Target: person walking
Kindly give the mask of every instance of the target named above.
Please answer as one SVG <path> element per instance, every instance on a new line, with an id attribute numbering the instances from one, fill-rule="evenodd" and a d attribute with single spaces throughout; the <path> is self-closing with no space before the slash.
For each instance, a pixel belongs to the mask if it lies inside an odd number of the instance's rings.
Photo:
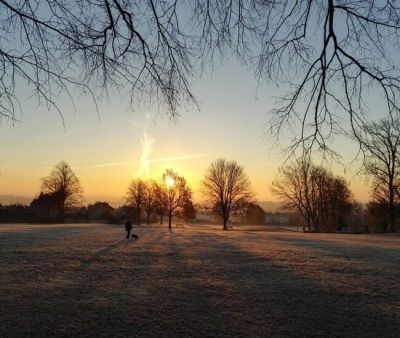
<path id="1" fill-rule="evenodd" d="M 131 230 L 132 230 L 132 222 L 131 220 L 127 220 L 126 224 L 125 225 L 125 230 L 127 231 L 127 235 L 126 238 L 129 239 Z"/>

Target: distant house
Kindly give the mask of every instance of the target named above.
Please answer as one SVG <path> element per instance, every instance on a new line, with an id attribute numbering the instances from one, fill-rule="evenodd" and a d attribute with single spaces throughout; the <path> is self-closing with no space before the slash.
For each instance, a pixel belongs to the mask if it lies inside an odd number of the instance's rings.
<path id="1" fill-rule="evenodd" d="M 265 213 L 264 209 L 257 204 L 253 203 L 248 206 L 248 207 L 245 214 L 246 222 L 248 224 L 253 224 L 257 225 L 264 224 L 265 217 Z"/>
<path id="2" fill-rule="evenodd" d="M 275 224 L 279 225 L 288 224 L 290 221 L 290 214 L 288 213 L 265 213 L 264 220 L 265 224 Z"/>
<path id="3" fill-rule="evenodd" d="M 210 223 L 214 222 L 214 220 L 215 216 L 210 213 L 209 213 L 202 211 L 198 211 L 196 215 L 196 220 L 201 221 L 204 223 Z"/>
<path id="4" fill-rule="evenodd" d="M 60 217 L 57 199 L 52 194 L 42 193 L 38 197 L 31 202 L 30 207 L 30 217 L 32 222 L 57 222 Z"/>
<path id="5" fill-rule="evenodd" d="M 68 223 L 78 223 L 87 222 L 88 219 L 87 214 L 87 208 L 85 207 L 68 207 L 67 209 L 66 207 L 64 214 L 65 222 Z"/>
<path id="6" fill-rule="evenodd" d="M 93 204 L 88 206 L 87 210 L 88 216 L 88 220 L 94 222 L 111 222 L 115 220 L 116 216 L 115 209 L 105 202 L 97 202 Z"/>
<path id="7" fill-rule="evenodd" d="M 208 210 L 202 208 L 198 208 L 196 211 L 196 218 L 192 221 L 193 223 L 206 224 L 219 224 L 222 222 L 222 218 L 218 215 Z"/>

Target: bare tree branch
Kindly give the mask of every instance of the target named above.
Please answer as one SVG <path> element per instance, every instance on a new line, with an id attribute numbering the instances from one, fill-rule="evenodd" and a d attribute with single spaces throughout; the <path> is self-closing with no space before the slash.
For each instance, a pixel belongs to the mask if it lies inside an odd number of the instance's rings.
<path id="1" fill-rule="evenodd" d="M 135 1 L 113 0 L 0 0 L 0 115 L 15 121 L 20 97 L 15 85 L 25 84 L 39 103 L 61 112 L 59 105 L 60 96 L 67 94 L 73 102 L 73 87 L 90 94 L 96 103 L 98 94 L 106 93 L 112 88 L 129 93 L 131 105 L 139 99 L 146 99 L 164 106 L 171 117 L 177 116 L 179 107 L 186 103 L 197 103 L 191 89 L 191 78 L 209 64 L 232 52 L 253 69 L 260 82 L 267 81 L 288 86 L 288 92 L 277 102 L 268 125 L 272 134 L 282 141 L 290 130 L 295 130 L 286 144 L 288 152 L 294 155 L 298 149 L 305 152 L 316 148 L 334 155 L 330 142 L 335 135 L 351 133 L 359 141 L 362 127 L 371 120 L 371 108 L 378 103 L 382 115 L 396 117 L 400 111 L 400 65 L 396 54 L 399 48 L 400 6 L 396 0 L 377 1 L 369 0 L 310 0 L 294 1 L 272 0 L 222 0 L 149 0 Z"/>

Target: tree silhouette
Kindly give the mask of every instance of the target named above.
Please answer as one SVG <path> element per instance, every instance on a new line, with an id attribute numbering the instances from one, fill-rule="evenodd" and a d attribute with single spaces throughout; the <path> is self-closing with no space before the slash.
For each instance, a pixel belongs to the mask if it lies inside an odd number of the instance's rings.
<path id="1" fill-rule="evenodd" d="M 147 189 L 146 182 L 140 178 L 137 178 L 131 182 L 128 188 L 127 196 L 126 197 L 128 205 L 134 207 L 136 214 L 136 220 L 138 225 L 142 224 L 141 223 L 141 216 L 143 208 L 143 205 L 146 197 L 146 193 Z"/>
<path id="2" fill-rule="evenodd" d="M 285 209 L 297 211 L 304 221 L 303 232 L 305 229 L 319 231 L 323 228 L 335 227 L 335 230 L 340 230 L 344 227 L 346 218 L 350 213 L 352 209 L 352 194 L 348 187 L 348 183 L 341 177 L 336 177 L 330 172 L 324 168 L 313 165 L 309 157 L 302 157 L 284 167 L 272 184 L 271 190 L 278 198 L 282 202 Z"/>
<path id="3" fill-rule="evenodd" d="M 24 83 L 38 101 L 61 112 L 57 102 L 61 92 L 73 97 L 71 88 L 78 88 L 96 98 L 95 90 L 99 88 L 107 92 L 109 88 L 127 89 L 131 102 L 144 97 L 165 105 L 171 116 L 177 116 L 177 107 L 183 103 L 196 101 L 190 89 L 191 77 L 222 55 L 234 52 L 242 61 L 252 66 L 259 81 L 266 80 L 291 86 L 289 91 L 275 107 L 270 126 L 272 133 L 279 135 L 287 130 L 286 125 L 295 125 L 296 134 L 291 129 L 291 152 L 301 146 L 309 149 L 315 145 L 324 150 L 330 150 L 326 140 L 335 134 L 349 131 L 359 139 L 360 128 L 369 120 L 368 109 L 370 101 L 381 99 L 382 114 L 394 116 L 399 113 L 400 73 L 396 58 L 400 39 L 400 8 L 395 0 L 379 1 L 345 0 L 305 1 L 260 0 L 238 1 L 216 0 L 175 1 L 153 0 L 143 1 L 97 0 L 86 2 L 78 0 L 0 0 L 0 115 L 14 119 L 18 100 L 16 85 Z"/>
<path id="4" fill-rule="evenodd" d="M 159 191 L 159 199 L 161 206 L 161 210 L 165 211 L 168 217 L 168 225 L 170 229 L 172 222 L 172 217 L 181 214 L 184 208 L 191 202 L 192 194 L 191 189 L 189 188 L 185 179 L 183 176 L 179 176 L 176 172 L 171 169 L 167 169 L 162 177 L 162 181 L 160 185 L 161 189 Z"/>
<path id="5" fill-rule="evenodd" d="M 157 182 L 153 180 L 146 182 L 146 186 L 145 187 L 143 203 L 142 202 L 143 209 L 144 215 L 145 213 L 146 222 L 149 226 L 151 218 L 151 217 L 155 212 L 156 214 L 159 204 L 159 200 L 158 196 L 160 189 L 160 188 Z"/>
<path id="6" fill-rule="evenodd" d="M 380 206 L 380 209 L 376 207 L 371 209 L 388 212 L 390 231 L 395 233 L 396 229 L 397 207 L 400 197 L 400 119 L 382 119 L 382 120 L 365 125 L 363 129 L 362 148 L 365 153 L 364 169 L 366 174 L 372 176 L 373 180 L 372 185 L 372 200 L 375 206 Z M 382 230 L 386 231 L 386 225 L 384 225 Z M 386 218 L 381 214 L 382 219 Z"/>
<path id="7" fill-rule="evenodd" d="M 83 191 L 79 180 L 69 165 L 64 161 L 62 161 L 56 165 L 51 173 L 46 177 L 42 178 L 42 190 L 46 193 L 50 194 L 57 201 L 59 214 L 60 218 L 60 222 L 64 222 L 65 216 L 65 208 L 78 206 L 82 200 L 82 193 Z"/>
<path id="8" fill-rule="evenodd" d="M 188 37 L 181 31 L 177 13 L 178 3 L 155 0 L 143 2 L 134 2 L 118 0 L 98 0 L 87 2 L 76 0 L 0 0 L 0 108 L 0 114 L 15 120 L 15 108 L 18 101 L 16 93 L 16 83 L 20 84 L 24 83 L 40 103 L 55 109 L 62 114 L 57 101 L 61 91 L 73 100 L 72 88 L 78 88 L 84 93 L 89 93 L 96 102 L 97 97 L 93 89 L 99 88 L 107 92 L 109 88 L 116 87 L 122 90 L 126 88 L 132 102 L 144 96 L 153 99 L 166 106 L 169 113 L 175 117 L 177 104 L 184 100 L 195 101 L 189 87 L 188 79 L 191 75 L 192 69 L 190 58 L 192 52 Z"/>
<path id="9" fill-rule="evenodd" d="M 227 224 L 231 216 L 240 211 L 246 203 L 251 200 L 253 196 L 249 179 L 245 173 L 243 167 L 238 164 L 234 161 L 227 161 L 224 159 L 218 159 L 212 163 L 208 169 L 202 182 L 203 193 L 209 206 L 213 209 L 213 211 L 221 217 L 223 221 L 223 229 L 227 231 Z"/>
<path id="10" fill-rule="evenodd" d="M 260 81 L 265 80 L 288 84 L 290 89 L 276 104 L 269 124 L 271 133 L 276 136 L 290 137 L 289 152 L 294 153 L 300 147 L 307 150 L 315 146 L 325 151 L 331 150 L 326 140 L 338 133 L 350 132 L 359 139 L 360 129 L 369 120 L 368 111 L 371 103 L 382 98 L 380 107 L 386 108 L 382 115 L 395 115 L 399 113 L 400 75 L 400 66 L 397 54 L 400 38 L 400 8 L 395 0 L 381 1 L 345 0 L 307 1 L 242 1 L 236 2 L 216 0 L 212 1 L 196 1 L 196 19 L 201 29 L 201 45 L 204 51 L 212 56 L 217 52 L 223 52 L 225 46 L 232 48 L 244 60 L 250 60 Z"/>
<path id="11" fill-rule="evenodd" d="M 192 200 L 191 191 L 189 190 L 185 190 L 183 198 L 183 205 L 178 215 L 180 217 L 186 222 L 188 222 L 196 218 L 196 212 L 195 207 Z"/>

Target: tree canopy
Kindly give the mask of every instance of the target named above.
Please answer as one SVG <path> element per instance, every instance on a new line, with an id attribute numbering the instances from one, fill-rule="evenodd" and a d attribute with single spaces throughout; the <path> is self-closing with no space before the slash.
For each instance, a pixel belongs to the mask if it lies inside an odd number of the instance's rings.
<path id="1" fill-rule="evenodd" d="M 65 208 L 78 206 L 82 201 L 82 194 L 83 190 L 79 180 L 69 165 L 64 161 L 62 161 L 56 165 L 50 174 L 42 179 L 42 190 L 46 193 L 50 194 L 55 200 L 57 203 L 59 211 L 60 221 L 64 222 L 64 216 Z"/>
<path id="2" fill-rule="evenodd" d="M 145 181 L 144 180 L 140 178 L 135 178 L 130 184 L 128 188 L 127 197 L 126 195 L 127 204 L 135 209 L 136 215 L 136 220 L 138 225 L 142 224 L 141 223 L 141 217 L 143 206 L 146 196 L 147 185 Z"/>
<path id="3" fill-rule="evenodd" d="M 83 1 L 75 0 L 0 0 L 0 115 L 15 120 L 20 101 L 18 86 L 23 84 L 37 101 L 60 112 L 59 101 L 60 95 L 67 95 L 73 100 L 75 88 L 90 95 L 96 103 L 99 94 L 116 87 L 129 95 L 131 103 L 142 98 L 158 102 L 165 107 L 170 116 L 176 116 L 181 105 L 188 103 L 198 104 L 191 87 L 191 79 L 218 58 L 233 53 L 253 70 L 259 81 L 267 80 L 279 85 L 285 84 L 288 90 L 276 104 L 269 126 L 272 133 L 278 135 L 287 130 L 287 125 L 296 127 L 290 150 L 294 151 L 300 146 L 307 149 L 316 146 L 324 150 L 329 149 L 326 140 L 338 133 L 350 132 L 358 138 L 363 125 L 370 120 L 369 111 L 371 100 L 380 100 L 383 116 L 399 114 L 400 75 L 399 61 L 396 57 L 400 41 L 400 8 L 395 0 L 380 1 L 360 0 L 246 1 L 206 0 L 154 0 L 138 1 L 104 0 Z"/>
<path id="4" fill-rule="evenodd" d="M 233 215 L 244 209 L 244 206 L 248 204 L 252 199 L 253 195 L 249 178 L 244 171 L 244 168 L 234 161 L 228 161 L 224 159 L 218 159 L 211 164 L 205 174 L 202 184 L 203 193 L 209 208 L 222 218 L 223 222 L 223 229 L 227 231 L 227 224 L 231 217 Z"/>
<path id="5" fill-rule="evenodd" d="M 318 231 L 331 228 L 335 230 L 340 230 L 344 227 L 346 218 L 349 215 L 352 208 L 352 194 L 346 181 L 340 177 L 336 177 L 325 168 L 314 165 L 308 157 L 302 157 L 283 168 L 272 184 L 271 190 L 283 204 L 284 209 L 295 211 L 301 216 L 304 221 L 303 226 L 303 232 L 307 227 L 309 231 Z"/>
<path id="6" fill-rule="evenodd" d="M 389 224 L 391 232 L 395 232 L 397 227 L 396 220 L 398 217 L 398 213 L 400 198 L 400 119 L 383 119 L 377 122 L 373 122 L 365 125 L 363 129 L 363 135 L 361 143 L 363 151 L 365 152 L 364 171 L 368 176 L 372 177 L 372 203 L 369 208 L 375 212 L 380 210 L 379 221 L 382 225 L 382 230 L 386 231 Z"/>
<path id="7" fill-rule="evenodd" d="M 170 229 L 172 222 L 172 217 L 177 215 L 186 216 L 190 213 L 190 209 L 192 206 L 192 191 L 188 185 L 185 178 L 179 175 L 178 173 L 171 169 L 167 169 L 164 173 L 160 184 L 159 195 L 159 202 L 161 206 L 161 210 L 167 214 L 168 218 L 168 224 Z"/>

